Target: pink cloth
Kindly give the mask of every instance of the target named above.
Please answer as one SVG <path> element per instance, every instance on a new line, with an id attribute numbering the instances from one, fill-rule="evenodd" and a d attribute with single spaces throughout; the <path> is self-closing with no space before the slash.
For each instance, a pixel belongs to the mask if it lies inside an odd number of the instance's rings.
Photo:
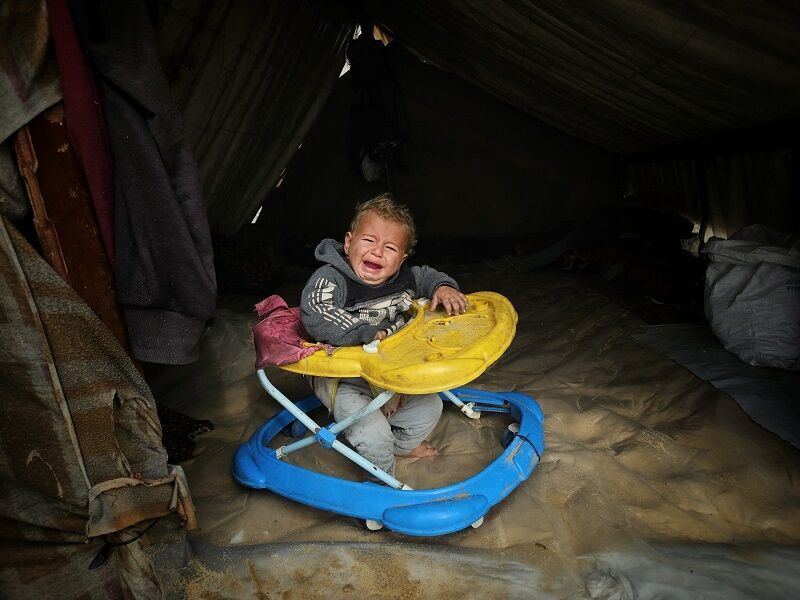
<path id="1" fill-rule="evenodd" d="M 299 307 L 289 308 L 287 304 L 280 296 L 273 295 L 255 305 L 255 311 L 261 319 L 253 328 L 253 334 L 256 352 L 256 368 L 259 369 L 270 364 L 279 366 L 294 363 L 323 348 L 330 355 L 336 348 L 326 344 L 304 345 L 309 337 L 301 321 Z"/>

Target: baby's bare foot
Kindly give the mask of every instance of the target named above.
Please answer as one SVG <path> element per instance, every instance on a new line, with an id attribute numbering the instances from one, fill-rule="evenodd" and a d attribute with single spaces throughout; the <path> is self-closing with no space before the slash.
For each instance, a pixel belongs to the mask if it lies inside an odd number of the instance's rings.
<path id="1" fill-rule="evenodd" d="M 410 457 L 425 457 L 438 455 L 438 450 L 432 446 L 429 442 L 423 441 L 422 443 L 408 453 L 401 456 Z"/>

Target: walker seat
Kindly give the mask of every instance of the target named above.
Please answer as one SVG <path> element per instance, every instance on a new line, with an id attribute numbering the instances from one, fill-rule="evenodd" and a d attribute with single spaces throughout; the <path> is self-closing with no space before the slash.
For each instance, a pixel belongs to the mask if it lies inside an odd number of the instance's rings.
<path id="1" fill-rule="evenodd" d="M 285 409 L 265 423 L 236 451 L 232 475 L 243 485 L 258 489 L 267 489 L 308 505 L 365 520 L 372 530 L 383 526 L 407 535 L 435 536 L 479 526 L 485 514 L 531 475 L 544 449 L 543 414 L 535 400 L 518 392 L 489 392 L 460 387 L 476 378 L 501 356 L 514 337 L 517 315 L 508 299 L 491 291 L 468 294 L 469 305 L 466 313 L 452 316 L 426 310 L 427 300 L 414 301 L 414 317 L 402 330 L 379 343 L 339 348 L 331 356 L 322 350 L 281 368 L 295 373 L 332 377 L 362 377 L 383 391 L 363 409 L 340 422 L 321 427 L 306 414 L 321 404 L 313 395 L 294 404 L 271 383 L 262 368 L 257 373 L 262 385 Z M 509 413 L 515 421 L 506 436 L 504 452 L 482 471 L 462 482 L 436 489 L 413 490 L 382 470 L 336 439 L 338 434 L 358 420 L 380 408 L 396 394 L 438 393 L 471 418 L 479 418 L 482 413 Z M 352 482 L 321 474 L 287 463 L 282 457 L 315 443 L 335 449 L 387 485 Z M 273 438 L 285 429 L 301 436 L 308 430 L 314 434 L 277 449 L 268 447 Z"/>

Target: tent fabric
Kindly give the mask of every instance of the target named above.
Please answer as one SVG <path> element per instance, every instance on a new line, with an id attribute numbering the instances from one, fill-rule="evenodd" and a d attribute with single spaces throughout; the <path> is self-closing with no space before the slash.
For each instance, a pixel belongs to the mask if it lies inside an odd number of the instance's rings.
<path id="1" fill-rule="evenodd" d="M 162 12 L 159 27 L 159 46 L 163 62 L 168 66 L 172 89 L 182 110 L 204 182 L 209 219 L 212 230 L 222 234 L 233 234 L 251 220 L 292 156 L 302 142 L 306 132 L 324 103 L 344 63 L 344 46 L 351 37 L 354 26 L 345 5 L 314 0 L 270 2 L 236 2 L 232 0 L 201 3 L 191 0 L 170 0 L 161 4 Z"/>
<path id="2" fill-rule="evenodd" d="M 287 237 L 315 244 L 324 237 L 342 238 L 356 203 L 390 189 L 400 201 L 410 206 L 421 239 L 481 238 L 524 235 L 556 228 L 563 222 L 581 220 L 618 198 L 620 163 L 616 154 L 552 128 L 456 76 L 426 64 L 396 41 L 386 47 L 386 59 L 402 96 L 409 125 L 409 135 L 400 159 L 391 161 L 389 178 L 367 183 L 359 169 L 355 167 L 347 134 L 353 106 L 359 97 L 348 72 L 336 84 L 330 98 L 289 165 L 283 185 L 272 193 L 258 222 L 272 220 Z M 304 206 L 303 219 L 297 219 L 297 205 Z"/>
<path id="3" fill-rule="evenodd" d="M 425 59 L 472 82 L 500 98 L 563 131 L 623 154 L 708 136 L 720 132 L 800 117 L 800 5 L 794 2 L 722 3 L 701 1 L 677 4 L 666 0 L 631 2 L 624 0 L 593 0 L 577 3 L 523 0 L 466 0 L 387 2 L 364 0 L 360 4 L 399 41 Z"/>
<path id="4" fill-rule="evenodd" d="M 35 116 L 61 99 L 61 93 L 55 57 L 49 33 L 45 0 L 30 2 L 14 2 L 10 0 L 1 0 L 0 5 L 0 96 L 0 142 L 4 141 Z"/>
<path id="5" fill-rule="evenodd" d="M 0 567 L 0 585 L 4 597 L 41 597 L 58 588 L 65 597 L 104 598 L 110 591 L 138 589 L 152 590 L 158 587 L 148 561 L 137 543 L 120 546 L 110 568 L 91 573 L 86 568 L 103 545 L 102 535 L 118 543 L 133 538 L 139 529 L 138 523 L 167 515 L 177 515 L 189 528 L 195 525 L 194 508 L 181 467 L 168 465 L 152 393 L 117 341 L 77 294 L 64 282 L 6 220 L 0 221 L 0 312 L 3 316 L 3 333 L 0 340 L 0 535 L 3 563 Z"/>
<path id="6" fill-rule="evenodd" d="M 10 0 L 0 0 L 0 107 L 0 214 L 12 220 L 22 219 L 29 211 L 29 205 L 12 150 L 13 142 L 12 134 L 41 112 L 61 100 L 61 91 L 55 57 L 48 33 L 47 11 L 44 0 L 25 2 L 14 2 Z"/>
<path id="7" fill-rule="evenodd" d="M 726 238 L 746 225 L 757 223 L 764 224 L 783 231 L 800 231 L 800 203 L 786 200 L 797 194 L 791 179 L 797 177 L 797 165 L 789 148 L 766 148 L 750 152 L 718 153 L 700 159 L 693 157 L 676 157 L 657 162 L 628 165 L 625 194 L 630 200 L 648 204 L 653 207 L 676 210 L 700 223 L 705 213 L 708 224 L 703 236 L 706 240 L 713 236 Z"/>

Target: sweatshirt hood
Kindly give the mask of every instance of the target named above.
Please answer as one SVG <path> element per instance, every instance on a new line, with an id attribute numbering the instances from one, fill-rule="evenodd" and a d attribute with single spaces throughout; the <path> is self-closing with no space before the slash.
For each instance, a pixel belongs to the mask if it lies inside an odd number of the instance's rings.
<path id="1" fill-rule="evenodd" d="M 331 266 L 348 278 L 362 285 L 370 285 L 363 281 L 352 269 L 344 253 L 343 244 L 333 239 L 328 238 L 321 241 L 315 250 L 315 258 L 321 262 L 325 263 Z M 394 281 L 397 278 L 399 271 L 386 281 L 380 285 Z"/>
<path id="2" fill-rule="evenodd" d="M 344 253 L 343 244 L 333 239 L 328 238 L 322 240 L 315 249 L 315 258 L 319 261 L 330 265 L 350 279 L 362 283 L 360 279 L 353 271 Z"/>

